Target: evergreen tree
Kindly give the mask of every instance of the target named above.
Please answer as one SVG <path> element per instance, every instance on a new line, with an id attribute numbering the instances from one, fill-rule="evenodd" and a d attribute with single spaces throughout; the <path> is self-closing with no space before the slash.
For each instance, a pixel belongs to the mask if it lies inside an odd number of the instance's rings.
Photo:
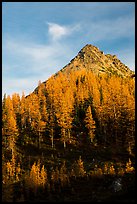
<path id="1" fill-rule="evenodd" d="M 16 121 L 16 117 L 14 111 L 13 104 L 10 96 L 7 96 L 7 98 L 5 98 L 5 103 L 3 111 L 3 124 L 2 131 L 3 151 L 4 153 L 4 149 L 6 152 L 6 149 L 11 151 L 11 153 L 13 156 L 16 152 L 16 143 L 18 138 L 18 134 L 19 135 L 17 126 Z"/>
<path id="2" fill-rule="evenodd" d="M 85 120 L 86 126 L 87 127 L 90 140 L 91 144 L 92 143 L 94 142 L 95 134 L 96 125 L 95 124 L 95 120 L 93 118 L 91 110 L 91 106 L 90 105 L 87 109 Z"/>

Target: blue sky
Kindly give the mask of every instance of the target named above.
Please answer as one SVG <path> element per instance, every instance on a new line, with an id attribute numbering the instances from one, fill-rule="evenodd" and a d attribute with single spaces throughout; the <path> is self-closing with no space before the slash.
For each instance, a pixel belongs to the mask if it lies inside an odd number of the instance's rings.
<path id="1" fill-rule="evenodd" d="M 3 2 L 2 5 L 2 94 L 6 93 L 10 95 L 16 92 L 22 95 L 22 91 L 26 95 L 32 92 L 37 87 L 39 79 L 42 82 L 48 79 L 52 75 L 69 63 L 71 59 L 75 57 L 82 47 L 87 44 L 91 44 L 96 46 L 106 54 L 114 54 L 125 64 L 131 69 L 135 70 L 135 2 Z"/>

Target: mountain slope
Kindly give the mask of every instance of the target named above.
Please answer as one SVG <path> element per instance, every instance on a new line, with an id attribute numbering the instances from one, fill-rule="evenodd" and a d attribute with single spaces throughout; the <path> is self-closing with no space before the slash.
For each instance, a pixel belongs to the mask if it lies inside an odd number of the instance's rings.
<path id="1" fill-rule="evenodd" d="M 110 55 L 105 55 L 97 48 L 91 45 L 86 45 L 68 65 L 44 82 L 39 84 L 35 91 L 26 98 L 23 94 L 21 98 L 15 93 L 12 97 L 8 96 L 3 99 L 2 106 L 2 173 L 3 201 L 32 201 L 52 202 L 59 201 L 92 201 L 109 201 L 113 199 L 115 201 L 134 201 L 134 194 L 135 188 L 134 183 L 135 171 L 135 82 L 131 71 L 114 56 Z"/>

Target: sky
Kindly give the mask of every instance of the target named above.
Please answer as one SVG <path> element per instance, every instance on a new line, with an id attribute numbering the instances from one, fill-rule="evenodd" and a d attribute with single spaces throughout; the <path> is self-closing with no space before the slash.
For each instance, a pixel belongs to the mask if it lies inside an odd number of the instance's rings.
<path id="1" fill-rule="evenodd" d="M 29 95 L 37 87 L 39 81 L 44 82 L 52 75 L 61 69 L 71 61 L 86 44 L 91 44 L 97 47 L 106 54 L 114 54 L 126 65 L 132 70 L 135 70 L 135 2 L 3 2 L 2 5 L 2 95 L 11 95 L 14 93 Z"/>

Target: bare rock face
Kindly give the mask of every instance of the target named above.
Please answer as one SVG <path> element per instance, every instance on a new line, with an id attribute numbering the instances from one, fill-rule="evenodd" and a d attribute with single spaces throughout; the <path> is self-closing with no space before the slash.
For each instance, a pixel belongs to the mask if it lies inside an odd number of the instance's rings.
<path id="1" fill-rule="evenodd" d="M 82 48 L 79 52 L 77 56 L 71 60 L 69 64 L 67 65 L 62 69 L 60 71 L 68 73 L 71 71 L 69 70 L 76 70 L 84 68 L 88 70 L 92 71 L 97 74 L 102 73 L 114 74 L 120 76 L 125 77 L 130 76 L 134 74 L 134 72 L 132 71 L 124 64 L 118 59 L 116 55 L 107 54 L 105 55 L 103 51 L 101 51 L 95 46 L 88 44 Z"/>

